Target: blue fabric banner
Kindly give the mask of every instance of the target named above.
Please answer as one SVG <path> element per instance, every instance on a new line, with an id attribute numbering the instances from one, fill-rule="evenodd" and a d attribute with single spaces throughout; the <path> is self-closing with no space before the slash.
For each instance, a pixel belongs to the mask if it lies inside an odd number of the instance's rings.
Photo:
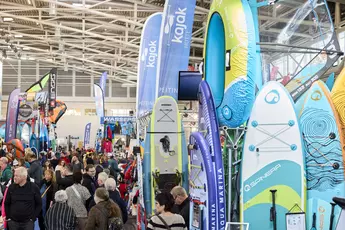
<path id="1" fill-rule="evenodd" d="M 99 85 L 101 88 L 103 92 L 104 95 L 106 91 L 105 92 L 106 88 L 107 72 L 103 72 L 101 76 L 99 81 Z"/>
<path id="2" fill-rule="evenodd" d="M 138 64 L 138 71 L 137 102 L 137 118 L 142 117 L 151 112 L 155 101 L 156 91 L 155 93 L 157 78 L 157 62 L 159 41 L 161 25 L 162 17 L 162 13 L 160 12 L 151 15 L 146 21 L 144 25 L 141 40 Z"/>
<path id="3" fill-rule="evenodd" d="M 157 97 L 165 95 L 171 96 L 177 100 L 178 92 L 178 83 L 179 71 L 187 71 L 189 62 L 191 38 L 194 18 L 194 12 L 196 4 L 196 0 L 166 0 L 161 27 L 161 33 L 159 46 L 157 74 L 159 83 L 156 86 L 156 93 Z"/>
<path id="4" fill-rule="evenodd" d="M 91 127 L 91 123 L 89 123 L 85 126 L 84 141 L 84 148 L 88 148 L 90 144 L 90 137 Z"/>
<path id="5" fill-rule="evenodd" d="M 95 83 L 94 86 L 94 91 L 96 107 L 96 112 L 99 117 L 103 117 L 104 115 L 104 95 L 103 91 L 99 85 Z"/>
<path id="6" fill-rule="evenodd" d="M 17 124 L 18 115 L 19 105 L 19 99 L 20 89 L 14 89 L 11 93 L 9 97 L 7 108 L 6 124 L 5 135 L 5 141 L 6 143 L 10 141 L 11 140 L 16 138 Z"/>

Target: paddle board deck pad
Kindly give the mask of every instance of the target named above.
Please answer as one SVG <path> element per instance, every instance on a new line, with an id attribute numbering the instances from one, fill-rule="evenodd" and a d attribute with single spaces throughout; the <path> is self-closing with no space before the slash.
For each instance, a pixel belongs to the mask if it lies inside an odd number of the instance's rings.
<path id="1" fill-rule="evenodd" d="M 218 0 L 214 0 L 211 6 L 207 25 L 204 55 L 204 71 L 205 79 L 209 84 L 212 90 L 218 115 L 219 122 L 221 126 L 237 127 L 246 122 L 250 114 L 251 109 L 255 99 L 255 86 L 256 76 L 255 72 L 256 66 L 256 47 L 254 23 L 250 7 L 247 0 L 234 0 L 228 1 Z"/>
<path id="2" fill-rule="evenodd" d="M 154 106 L 153 112 L 151 116 L 150 131 L 150 156 L 151 174 L 153 178 L 151 180 L 151 201 L 152 207 L 154 207 L 155 201 L 155 194 L 164 191 L 170 192 L 173 187 L 177 185 L 182 185 L 182 172 L 188 173 L 188 166 L 183 166 L 183 159 L 188 157 L 185 151 L 182 150 L 183 144 L 183 132 L 180 115 L 176 101 L 171 96 L 163 96 L 158 98 Z M 186 159 L 184 162 L 189 163 Z"/>
<path id="3" fill-rule="evenodd" d="M 343 152 L 344 144 L 341 138 L 342 134 L 340 122 L 333 105 L 327 85 L 321 81 L 316 81 L 310 88 L 300 115 L 300 122 L 304 144 L 305 155 L 306 159 L 307 185 L 307 229 L 313 229 L 317 230 L 326 229 L 333 229 L 338 221 L 340 214 L 341 208 L 337 205 L 334 210 L 334 217 L 333 228 L 330 228 L 330 221 L 332 213 L 332 207 L 331 203 L 333 197 L 345 197 L 344 169 L 343 160 Z"/>
<path id="4" fill-rule="evenodd" d="M 217 215 L 218 229 L 220 230 L 225 229 L 226 221 L 226 210 L 225 205 L 226 201 L 225 196 L 224 170 L 223 166 L 222 153 L 219 130 L 218 122 L 213 98 L 210 87 L 206 81 L 201 81 L 199 88 L 199 130 L 204 136 L 208 143 L 210 147 L 210 153 L 213 159 L 214 171 L 216 174 L 216 182 L 215 186 L 217 190 Z"/>
<path id="5" fill-rule="evenodd" d="M 245 137 L 241 169 L 241 196 L 240 200 L 241 212 L 241 222 L 249 223 L 251 230 L 273 230 L 273 224 L 270 220 L 271 209 L 273 200 L 271 190 L 277 190 L 275 197 L 277 218 L 277 229 L 285 229 L 285 216 L 296 204 L 303 210 L 305 210 L 306 196 L 306 187 L 302 141 L 299 125 L 292 99 L 286 89 L 279 83 L 271 81 L 265 85 L 259 93 L 254 104 Z"/>
<path id="6" fill-rule="evenodd" d="M 190 158 L 190 197 L 190 223 L 189 230 L 206 230 L 217 229 L 218 220 L 217 217 L 217 190 L 215 186 L 216 180 L 216 175 L 211 155 L 209 151 L 210 147 L 208 143 L 200 132 L 193 132 L 190 138 L 191 153 Z"/>

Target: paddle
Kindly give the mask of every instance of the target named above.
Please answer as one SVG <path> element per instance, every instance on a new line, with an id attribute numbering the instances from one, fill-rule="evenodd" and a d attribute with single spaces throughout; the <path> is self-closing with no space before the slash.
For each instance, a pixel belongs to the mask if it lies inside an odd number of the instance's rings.
<path id="1" fill-rule="evenodd" d="M 272 206 L 270 210 L 270 221 L 274 222 L 273 223 L 273 229 L 276 230 L 277 230 L 277 216 L 275 200 L 275 192 L 276 194 L 277 190 L 270 190 L 270 191 L 272 194 Z"/>
<path id="2" fill-rule="evenodd" d="M 330 228 L 328 229 L 333 230 L 334 219 L 335 215 L 334 216 L 334 211 L 336 204 L 332 202 L 330 203 L 332 206 L 332 207 L 330 219 Z"/>

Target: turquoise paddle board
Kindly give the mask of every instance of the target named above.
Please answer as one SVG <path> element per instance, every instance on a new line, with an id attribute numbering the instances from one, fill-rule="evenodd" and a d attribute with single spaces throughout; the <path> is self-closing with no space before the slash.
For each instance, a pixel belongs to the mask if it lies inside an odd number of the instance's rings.
<path id="1" fill-rule="evenodd" d="M 343 152 L 344 144 L 341 137 L 342 133 L 339 119 L 334 107 L 330 96 L 330 92 L 326 84 L 321 81 L 316 81 L 312 86 L 309 91 L 300 115 L 300 121 L 303 137 L 306 161 L 307 183 L 307 229 L 323 230 L 324 229 L 334 229 L 338 221 L 341 210 L 339 206 L 335 207 L 333 214 L 331 202 L 333 197 L 345 197 L 344 169 L 343 160 Z M 331 221 L 333 223 L 331 228 Z"/>

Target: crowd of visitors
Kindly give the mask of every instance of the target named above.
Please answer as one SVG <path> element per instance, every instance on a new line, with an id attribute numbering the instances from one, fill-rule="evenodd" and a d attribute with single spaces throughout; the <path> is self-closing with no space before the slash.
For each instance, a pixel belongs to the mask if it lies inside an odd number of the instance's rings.
<path id="1" fill-rule="evenodd" d="M 21 229 L 28 230 L 38 229 L 42 230 L 99 229 L 134 229 L 125 227 L 128 217 L 127 205 L 117 188 L 117 175 L 122 171 L 118 166 L 118 161 L 112 153 L 102 156 L 83 150 L 77 150 L 72 153 L 67 151 L 42 153 L 37 157 L 29 148 L 25 150 L 25 157 L 20 159 L 13 159 L 11 154 L 4 154 L 0 159 L 1 174 L 0 179 L 1 186 L 0 195 L 2 202 L 2 208 L 1 212 L 4 229 L 14 230 Z"/>
<path id="2" fill-rule="evenodd" d="M 2 203 L 1 213 L 4 229 L 15 230 L 81 230 L 136 229 L 136 222 L 135 211 L 130 211 L 131 206 L 135 208 L 137 199 L 128 202 L 128 194 L 126 194 L 126 185 L 123 185 L 123 167 L 118 167 L 125 164 L 131 165 L 132 158 L 118 160 L 115 154 L 100 155 L 82 150 L 71 152 L 66 151 L 42 153 L 37 157 L 28 147 L 25 151 L 25 158 L 13 159 L 11 154 L 4 154 L 0 159 L 1 174 L 0 179 L 0 199 Z M 189 223 L 189 198 L 185 190 L 177 185 L 170 193 L 159 193 L 156 198 L 156 215 L 150 218 L 147 224 L 147 229 L 158 229 L 186 230 Z"/>

